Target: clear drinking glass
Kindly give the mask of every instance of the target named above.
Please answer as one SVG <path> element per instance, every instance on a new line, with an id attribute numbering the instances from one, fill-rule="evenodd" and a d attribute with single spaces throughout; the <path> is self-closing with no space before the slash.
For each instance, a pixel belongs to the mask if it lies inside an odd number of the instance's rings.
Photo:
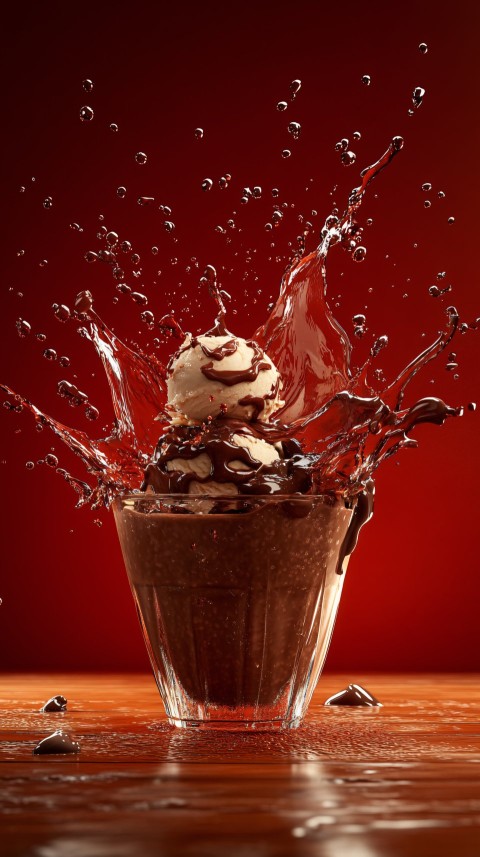
<path id="1" fill-rule="evenodd" d="M 243 496 L 234 497 L 139 494 L 118 497 L 113 507 L 125 563 L 155 678 L 171 725 L 208 729 L 269 729 L 296 728 L 304 716 L 327 654 L 345 575 L 337 573 L 341 549 L 353 512 L 342 503 L 320 496 Z"/>

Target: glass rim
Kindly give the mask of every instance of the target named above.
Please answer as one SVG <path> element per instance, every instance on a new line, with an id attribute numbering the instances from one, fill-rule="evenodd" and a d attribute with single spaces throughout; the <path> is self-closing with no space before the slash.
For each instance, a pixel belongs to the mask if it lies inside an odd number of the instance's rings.
<path id="1" fill-rule="evenodd" d="M 169 500 L 184 501 L 202 501 L 206 500 L 215 501 L 223 501 L 236 502 L 261 500 L 274 502 L 291 501 L 309 501 L 314 500 L 332 502 L 332 500 L 341 499 L 345 499 L 341 493 L 323 494 L 302 494 L 298 493 L 290 494 L 283 494 L 279 493 L 273 494 L 210 494 L 166 493 L 143 492 L 139 491 L 135 493 L 131 492 L 117 495 L 112 502 L 117 503 L 124 501 L 136 500 L 145 501 Z"/>

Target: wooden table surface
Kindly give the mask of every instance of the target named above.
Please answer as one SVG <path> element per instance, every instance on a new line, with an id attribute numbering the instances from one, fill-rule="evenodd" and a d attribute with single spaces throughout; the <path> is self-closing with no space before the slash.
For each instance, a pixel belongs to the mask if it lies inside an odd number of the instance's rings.
<path id="1" fill-rule="evenodd" d="M 167 857 L 174 854 L 189 857 L 311 857 L 480 857 L 480 675 L 348 676 L 328 674 L 321 679 L 305 724 L 298 730 L 280 734 L 205 733 L 177 730 L 167 724 L 153 679 L 146 675 L 3 675 L 0 679 L 0 854 L 30 857 Z M 362 684 L 385 704 L 382 708 L 324 708 L 324 699 L 353 680 Z M 35 743 L 60 726 L 82 743 L 79 756 L 32 756 Z M 43 714 L 37 710 L 52 694 L 68 696 L 68 712 Z"/>

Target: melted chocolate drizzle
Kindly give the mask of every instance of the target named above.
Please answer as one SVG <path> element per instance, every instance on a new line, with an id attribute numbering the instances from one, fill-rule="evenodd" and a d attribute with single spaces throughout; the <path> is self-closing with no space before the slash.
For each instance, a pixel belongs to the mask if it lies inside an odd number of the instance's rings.
<path id="1" fill-rule="evenodd" d="M 336 569 L 336 573 L 340 575 L 344 573 L 344 561 L 353 551 L 357 544 L 359 535 L 361 528 L 372 518 L 374 507 L 374 497 L 375 489 L 373 480 L 369 479 L 365 485 L 364 489 L 356 497 L 353 514 L 340 550 Z"/>
<path id="2" fill-rule="evenodd" d="M 210 348 L 196 339 L 192 341 L 192 346 L 198 342 L 205 356 L 212 360 L 219 361 L 235 353 L 238 348 L 238 340 L 234 337 L 221 345 L 219 345 L 214 348 Z"/>
<path id="3" fill-rule="evenodd" d="M 259 396 L 247 395 L 240 399 L 239 398 L 238 404 L 242 406 L 251 407 L 252 409 L 252 421 L 256 422 L 263 411 L 267 400 L 275 398 L 275 393 L 272 389 L 272 393 L 264 396 Z"/>
<path id="4" fill-rule="evenodd" d="M 224 419 L 203 427 L 193 426 L 172 426 L 160 440 L 155 453 L 153 462 L 146 468 L 142 490 L 152 489 L 157 493 L 188 493 L 192 481 L 206 484 L 211 481 L 234 484 L 239 494 L 255 494 L 259 495 L 309 493 L 312 487 L 312 468 L 317 456 L 303 454 L 300 445 L 292 441 L 282 444 L 282 457 L 269 464 L 264 464 L 255 459 L 248 448 L 238 446 L 231 441 L 234 434 L 259 436 L 259 432 L 253 433 L 250 425 L 238 420 Z M 167 464 L 174 459 L 193 460 L 203 454 L 208 455 L 211 463 L 207 477 L 200 477 L 193 471 L 168 470 Z M 238 470 L 231 466 L 234 461 L 240 461 L 246 468 Z"/>
<path id="5" fill-rule="evenodd" d="M 210 380 L 217 381 L 227 386 L 233 386 L 242 383 L 250 383 L 256 379 L 260 371 L 265 371 L 271 369 L 271 363 L 264 359 L 264 353 L 257 343 L 252 340 L 248 340 L 246 344 L 253 350 L 253 354 L 250 366 L 238 369 L 227 369 L 215 368 L 213 362 L 207 364 L 201 368 L 202 373 Z M 227 355 L 223 354 L 219 357 L 213 358 L 218 360 Z M 223 346 L 220 346 L 218 350 L 220 353 Z"/>

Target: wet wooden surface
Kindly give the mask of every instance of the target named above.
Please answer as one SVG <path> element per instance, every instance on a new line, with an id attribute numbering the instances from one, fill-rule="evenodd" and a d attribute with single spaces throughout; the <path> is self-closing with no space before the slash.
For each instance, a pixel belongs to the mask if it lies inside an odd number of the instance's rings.
<path id="1" fill-rule="evenodd" d="M 307 720 L 299 730 L 282 734 L 211 734 L 176 730 L 166 724 L 156 687 L 151 676 L 113 675 L 91 676 L 2 676 L 0 680 L 0 854 L 18 857 L 155 857 L 278 857 L 478 857 L 480 853 L 480 676 L 324 676 L 319 683 Z M 352 681 L 361 683 L 384 703 L 384 708 L 324 708 L 323 700 Z M 35 743 L 58 728 L 64 729 L 82 744 L 79 756 L 33 757 Z M 69 701 L 67 713 L 42 714 L 37 710 L 51 696 L 61 692 Z"/>

